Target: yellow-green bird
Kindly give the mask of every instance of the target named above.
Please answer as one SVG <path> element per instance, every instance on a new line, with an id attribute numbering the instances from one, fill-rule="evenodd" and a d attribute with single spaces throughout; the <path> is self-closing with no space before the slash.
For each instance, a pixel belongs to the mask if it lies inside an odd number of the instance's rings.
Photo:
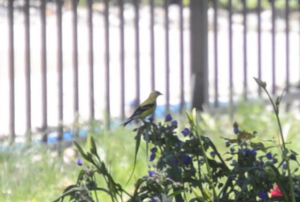
<path id="1" fill-rule="evenodd" d="M 154 92 L 151 92 L 148 98 L 142 103 L 140 105 L 128 119 L 122 124 L 124 127 L 133 120 L 139 119 L 143 119 L 142 120 L 148 116 L 149 115 L 153 113 L 156 107 L 156 100 L 159 95 L 163 95 L 161 93 L 157 91 L 152 91 Z"/>

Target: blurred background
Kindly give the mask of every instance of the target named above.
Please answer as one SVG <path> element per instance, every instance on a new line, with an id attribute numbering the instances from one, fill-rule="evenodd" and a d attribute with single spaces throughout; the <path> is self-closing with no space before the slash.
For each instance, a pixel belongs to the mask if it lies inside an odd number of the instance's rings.
<path id="1" fill-rule="evenodd" d="M 95 138 L 102 159 L 108 167 L 116 182 L 125 185 L 128 179 L 128 173 L 132 172 L 135 146 L 133 124 L 125 128 L 120 127 L 121 122 L 132 113 L 136 106 L 147 97 L 152 90 L 157 90 L 164 94 L 158 98 L 158 106 L 155 113 L 156 122 L 164 120 L 164 116 L 169 112 L 178 122 L 178 138 L 185 140 L 179 132 L 185 127 L 189 127 L 184 111 L 195 107 L 200 111 L 198 119 L 201 128 L 213 141 L 223 156 L 227 149 L 221 137 L 233 138 L 232 124 L 237 121 L 241 130 L 258 132 L 256 138 L 267 146 L 274 146 L 278 132 L 275 118 L 266 96 L 253 79 L 255 77 L 267 82 L 267 89 L 275 99 L 285 90 L 280 110 L 283 132 L 290 148 L 299 152 L 300 146 L 294 140 L 299 138 L 300 78 L 300 1 L 296 0 L 79 0 L 0 0 L 0 185 L 0 201 L 44 201 L 53 200 L 59 196 L 67 186 L 75 183 L 81 167 L 76 166 L 77 152 L 72 146 L 72 142 L 75 138 L 82 144 L 88 133 Z M 147 174 L 147 165 L 151 167 L 146 156 L 146 146 L 142 143 L 133 179 L 128 185 L 129 192 L 133 187 L 135 179 Z M 97 179 L 97 186 L 105 185 L 104 181 Z M 111 199 L 101 196 L 105 202 Z M 273 152 L 278 152 L 275 147 Z"/>
<path id="2" fill-rule="evenodd" d="M 300 1 L 292 0 L 272 0 L 268 1 L 250 0 L 213 0 L 207 1 L 189 0 L 93 0 L 48 1 L 44 0 L 0 0 L 0 24 L 1 28 L 0 65 L 0 138 L 9 138 L 12 143 L 16 138 L 42 131 L 41 141 L 50 141 L 47 136 L 50 131 L 58 132 L 59 139 L 79 121 L 97 120 L 104 123 L 106 129 L 119 125 L 132 111 L 154 88 L 165 95 L 159 98 L 156 116 L 161 117 L 169 112 L 180 112 L 195 107 L 200 110 L 207 109 L 231 108 L 238 99 L 254 100 L 263 95 L 252 77 L 257 77 L 268 83 L 267 88 L 275 95 L 286 89 L 286 100 L 299 106 L 300 54 L 299 16 Z"/>

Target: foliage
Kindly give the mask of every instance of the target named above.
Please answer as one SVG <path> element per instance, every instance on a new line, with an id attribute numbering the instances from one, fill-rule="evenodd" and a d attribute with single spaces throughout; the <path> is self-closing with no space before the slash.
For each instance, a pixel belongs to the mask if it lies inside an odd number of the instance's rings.
<path id="1" fill-rule="evenodd" d="M 147 174 L 136 180 L 134 190 L 129 193 L 117 182 L 113 179 L 104 162 L 99 156 L 94 138 L 88 138 L 89 149 L 85 152 L 82 147 L 76 143 L 75 144 L 86 164 L 82 165 L 83 160 L 78 160 L 78 165 L 83 167 L 78 177 L 77 183 L 66 188 L 62 196 L 54 201 L 64 201 L 68 196 L 70 201 L 103 201 L 97 197 L 97 192 L 104 192 L 114 201 L 140 202 L 145 201 L 174 201 L 178 202 L 187 201 L 191 202 L 200 201 L 217 201 L 221 202 L 246 201 L 250 202 L 261 201 L 293 201 L 300 200 L 300 177 L 295 174 L 298 168 L 291 173 L 290 161 L 298 164 L 297 153 L 286 147 L 278 114 L 281 97 L 278 97 L 275 102 L 270 98 L 279 127 L 281 143 L 276 145 L 274 141 L 270 140 L 270 146 L 255 140 L 258 133 L 254 130 L 253 132 L 242 130 L 236 121 L 233 125 L 233 138 L 222 137 L 228 150 L 223 156 L 210 138 L 206 136 L 207 132 L 203 126 L 197 122 L 196 112 L 186 113 L 190 127 L 182 129 L 180 136 L 176 133 L 178 126 L 177 121 L 173 120 L 171 115 L 167 115 L 164 121 L 157 124 L 151 121 L 134 130 L 136 134 L 135 139 L 136 144 L 134 162 L 134 169 L 142 140 L 144 140 L 152 167 Z M 98 174 L 107 182 L 105 187 L 97 186 L 95 178 Z M 257 84 L 266 91 L 266 83 L 256 79 Z M 274 148 L 279 148 L 280 154 L 274 153 Z"/>

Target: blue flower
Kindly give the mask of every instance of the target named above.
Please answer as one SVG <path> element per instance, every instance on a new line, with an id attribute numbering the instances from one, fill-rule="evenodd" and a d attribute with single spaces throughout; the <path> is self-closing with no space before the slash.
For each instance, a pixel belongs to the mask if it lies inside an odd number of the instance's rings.
<path id="1" fill-rule="evenodd" d="M 76 163 L 78 166 L 82 166 L 83 164 L 83 160 L 82 159 L 78 159 Z"/>
<path id="2" fill-rule="evenodd" d="M 262 161 L 259 162 L 259 167 L 262 168 L 264 167 L 264 162 Z"/>
<path id="3" fill-rule="evenodd" d="M 154 147 L 150 150 L 152 154 L 153 153 L 156 153 L 157 152 L 157 148 L 155 147 Z"/>
<path id="4" fill-rule="evenodd" d="M 268 194 L 265 192 L 261 192 L 258 196 L 262 201 L 263 199 L 263 201 L 268 199 Z"/>
<path id="5" fill-rule="evenodd" d="M 153 177 L 155 175 L 155 171 L 149 170 L 148 172 L 150 177 Z"/>
<path id="6" fill-rule="evenodd" d="M 182 160 L 183 164 L 189 164 L 192 160 L 193 159 L 189 156 L 186 155 L 182 156 Z"/>
<path id="7" fill-rule="evenodd" d="M 150 155 L 150 161 L 153 161 L 155 159 L 156 155 L 157 154 L 153 153 Z"/>
<path id="8" fill-rule="evenodd" d="M 247 155 L 251 155 L 252 153 L 253 152 L 249 149 L 246 149 L 246 153 Z"/>
<path id="9" fill-rule="evenodd" d="M 176 120 L 174 120 L 173 122 L 172 120 L 172 124 L 176 129 L 178 124 Z"/>
<path id="10" fill-rule="evenodd" d="M 240 132 L 238 128 L 238 124 L 235 122 L 233 126 L 234 128 L 234 133 L 237 134 Z"/>
<path id="11" fill-rule="evenodd" d="M 232 154 L 235 150 L 232 146 L 230 149 L 230 150 Z"/>
<path id="12" fill-rule="evenodd" d="M 180 163 L 179 162 L 178 159 L 174 157 L 173 159 L 173 163 L 176 164 Z"/>
<path id="13" fill-rule="evenodd" d="M 215 152 L 213 151 L 211 153 L 210 151 L 210 155 L 212 156 L 213 159 L 215 156 Z"/>
<path id="14" fill-rule="evenodd" d="M 283 164 L 283 169 L 287 169 L 287 164 Z"/>
<path id="15" fill-rule="evenodd" d="M 269 160 L 272 159 L 272 155 L 271 152 L 268 152 L 266 155 L 266 156 Z"/>
<path id="16" fill-rule="evenodd" d="M 172 120 L 172 116 L 169 114 L 167 114 L 165 118 L 165 122 L 168 122 Z"/>
<path id="17" fill-rule="evenodd" d="M 252 155 L 253 153 L 254 157 L 257 153 L 255 149 L 254 148 L 251 152 Z"/>
<path id="18" fill-rule="evenodd" d="M 182 131 L 181 132 L 185 138 L 187 136 L 190 134 L 190 130 L 187 128 L 186 128 Z"/>

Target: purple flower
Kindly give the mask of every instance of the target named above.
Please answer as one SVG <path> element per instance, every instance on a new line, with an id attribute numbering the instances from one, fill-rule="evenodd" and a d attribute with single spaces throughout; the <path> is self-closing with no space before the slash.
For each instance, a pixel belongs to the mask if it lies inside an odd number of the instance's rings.
<path id="1" fill-rule="evenodd" d="M 262 161 L 259 162 L 259 167 L 262 168 L 264 167 L 264 162 Z"/>
<path id="2" fill-rule="evenodd" d="M 77 159 L 76 165 L 77 163 L 78 166 L 82 166 L 83 164 L 83 160 L 81 159 Z"/>
<path id="3" fill-rule="evenodd" d="M 182 131 L 181 132 L 185 138 L 187 136 L 190 134 L 190 130 L 187 128 L 186 128 Z"/>
<path id="4" fill-rule="evenodd" d="M 252 153 L 253 152 L 249 149 L 246 149 L 246 155 L 251 155 Z"/>
<path id="5" fill-rule="evenodd" d="M 173 163 L 176 164 L 180 163 L 179 162 L 178 159 L 174 157 L 173 159 Z"/>
<path id="6" fill-rule="evenodd" d="M 268 152 L 266 155 L 266 156 L 269 160 L 272 159 L 272 155 L 271 152 Z"/>
<path id="7" fill-rule="evenodd" d="M 257 153 L 255 149 L 254 148 L 251 152 L 252 155 L 253 153 L 254 157 Z"/>
<path id="8" fill-rule="evenodd" d="M 155 147 L 154 147 L 150 150 L 152 154 L 153 153 L 156 153 L 157 152 L 157 148 Z"/>
<path id="9" fill-rule="evenodd" d="M 234 133 L 237 134 L 240 132 L 238 128 L 238 124 L 235 122 L 233 126 L 234 128 Z"/>
<path id="10" fill-rule="evenodd" d="M 172 124 L 176 129 L 178 124 L 176 120 L 174 120 L 173 122 L 172 120 Z"/>
<path id="11" fill-rule="evenodd" d="M 265 192 L 261 192 L 258 196 L 262 201 L 263 199 L 263 201 L 268 199 L 268 194 Z"/>
<path id="12" fill-rule="evenodd" d="M 283 164 L 283 169 L 287 169 L 287 164 Z"/>
<path id="13" fill-rule="evenodd" d="M 230 149 L 230 150 L 232 154 L 235 150 L 232 146 Z"/>
<path id="14" fill-rule="evenodd" d="M 167 114 L 165 118 L 165 122 L 168 122 L 172 120 L 172 116 L 169 114 Z"/>
<path id="15" fill-rule="evenodd" d="M 150 161 L 153 161 L 155 159 L 156 155 L 157 154 L 153 153 L 150 155 Z"/>
<path id="16" fill-rule="evenodd" d="M 213 151 L 211 153 L 210 151 L 210 155 L 212 156 L 213 159 L 215 156 L 215 152 Z"/>
<path id="17" fill-rule="evenodd" d="M 155 175 L 155 171 L 149 170 L 148 172 L 150 177 L 153 177 Z"/>
<path id="18" fill-rule="evenodd" d="M 192 160 L 193 159 L 189 156 L 186 155 L 182 156 L 182 160 L 183 164 L 189 164 Z"/>

